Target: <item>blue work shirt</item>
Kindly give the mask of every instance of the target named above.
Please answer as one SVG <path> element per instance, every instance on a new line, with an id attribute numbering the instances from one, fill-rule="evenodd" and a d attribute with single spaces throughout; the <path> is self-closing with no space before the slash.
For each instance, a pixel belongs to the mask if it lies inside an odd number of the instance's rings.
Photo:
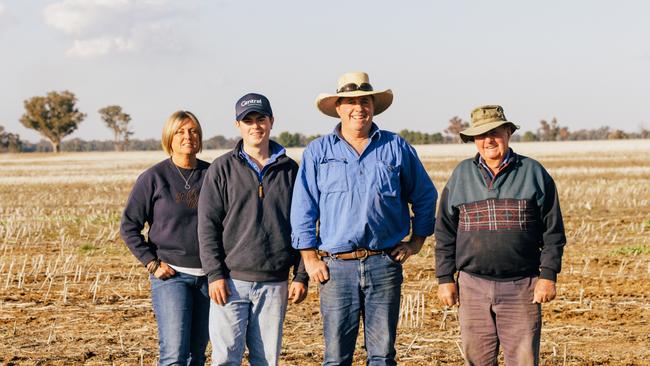
<path id="1" fill-rule="evenodd" d="M 253 169 L 257 174 L 259 182 L 262 182 L 263 175 L 271 164 L 275 162 L 278 158 L 286 153 L 285 148 L 281 145 L 271 140 L 269 142 L 269 159 L 263 168 L 261 170 L 257 165 L 244 150 L 243 143 L 238 155 L 245 160 L 251 169 Z"/>
<path id="2" fill-rule="evenodd" d="M 368 145 L 360 155 L 340 136 L 340 123 L 333 133 L 314 140 L 305 149 L 294 188 L 291 211 L 292 244 L 295 249 L 317 248 L 332 253 L 339 253 L 361 248 L 379 250 L 393 247 L 407 235 L 411 227 L 414 235 L 429 236 L 434 230 L 437 191 L 414 150 L 404 139 L 394 133 L 381 130 L 373 122 Z M 412 203 L 413 218 L 411 220 L 408 203 Z"/>

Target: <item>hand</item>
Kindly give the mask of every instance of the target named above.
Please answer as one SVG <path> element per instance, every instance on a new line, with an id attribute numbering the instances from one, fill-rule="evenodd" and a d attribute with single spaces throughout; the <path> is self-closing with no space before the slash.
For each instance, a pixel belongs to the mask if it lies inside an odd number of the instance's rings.
<path id="1" fill-rule="evenodd" d="M 327 264 L 319 259 L 315 260 L 307 260 L 303 263 L 305 263 L 305 269 L 311 279 L 312 278 L 320 283 L 324 283 L 329 280 L 329 270 Z"/>
<path id="2" fill-rule="evenodd" d="M 539 278 L 536 284 L 534 291 L 534 296 L 533 303 L 544 303 L 549 302 L 556 297 L 556 289 L 555 282 L 550 280 L 546 279 Z"/>
<path id="3" fill-rule="evenodd" d="M 227 303 L 227 299 L 231 294 L 231 293 L 227 284 L 226 279 L 219 279 L 209 284 L 209 296 L 216 304 L 220 305 L 224 305 Z"/>
<path id="4" fill-rule="evenodd" d="M 329 270 L 326 263 L 321 260 L 316 251 L 312 250 L 301 250 L 301 255 L 305 266 L 305 270 L 311 279 L 320 282 L 318 283 L 323 283 L 329 280 Z"/>
<path id="5" fill-rule="evenodd" d="M 458 288 L 456 283 L 445 283 L 443 284 L 439 284 L 437 294 L 439 299 L 445 306 L 450 307 L 456 305 L 460 305 L 459 301 L 458 292 Z"/>
<path id="6" fill-rule="evenodd" d="M 411 256 L 417 254 L 421 249 L 424 242 L 425 237 L 416 236 L 412 236 L 408 242 L 401 242 L 396 246 L 393 249 L 390 254 L 397 262 L 403 263 Z"/>
<path id="7" fill-rule="evenodd" d="M 288 293 L 288 298 L 292 304 L 297 304 L 301 302 L 306 298 L 307 292 L 307 286 L 302 283 L 297 281 L 293 281 L 290 285 Z"/>
<path id="8" fill-rule="evenodd" d="M 174 269 L 170 267 L 167 263 L 161 261 L 159 266 L 153 274 L 156 278 L 163 280 L 165 280 L 175 275 L 176 273 Z M 147 264 L 147 268 L 150 268 L 151 265 L 153 265 L 153 261 L 152 261 Z"/>

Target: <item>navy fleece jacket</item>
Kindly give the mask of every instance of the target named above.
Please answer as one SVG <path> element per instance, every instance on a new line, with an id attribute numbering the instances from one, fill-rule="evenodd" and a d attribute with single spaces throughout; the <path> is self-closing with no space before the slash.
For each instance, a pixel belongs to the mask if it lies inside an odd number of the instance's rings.
<path id="1" fill-rule="evenodd" d="M 210 283 L 222 278 L 231 278 L 246 281 L 279 281 L 288 279 L 290 268 L 294 266 L 294 280 L 305 283 L 309 281 L 298 252 L 291 245 L 291 230 L 289 217 L 293 187 L 298 168 L 297 163 L 285 155 L 281 155 L 265 170 L 261 183 L 256 173 L 239 154 L 242 142 L 240 141 L 233 151 L 218 158 L 211 164 L 204 181 L 199 201 L 198 218 L 198 229 L 201 261 Z"/>

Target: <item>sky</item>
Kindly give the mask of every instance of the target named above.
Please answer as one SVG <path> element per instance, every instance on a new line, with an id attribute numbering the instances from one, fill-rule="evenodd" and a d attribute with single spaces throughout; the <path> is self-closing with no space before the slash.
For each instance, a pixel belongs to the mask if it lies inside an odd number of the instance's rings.
<path id="1" fill-rule="evenodd" d="M 313 103 L 320 92 L 334 93 L 339 75 L 351 71 L 366 71 L 375 90 L 391 89 L 395 95 L 392 107 L 373 119 L 381 128 L 396 131 L 407 129 L 431 133 L 443 131 L 454 115 L 469 121 L 472 108 L 487 104 L 502 104 L 507 118 L 521 126 L 523 131 L 537 129 L 540 120 L 554 118 L 572 131 L 606 125 L 631 132 L 650 127 L 650 1 L 480 1 L 373 1 L 225 0 L 62 0 L 44 1 L 0 0 L 0 125 L 29 141 L 39 141 L 39 134 L 20 125 L 26 99 L 52 91 L 70 90 L 77 96 L 79 109 L 88 115 L 70 138 L 111 140 L 112 134 L 96 112 L 107 105 L 119 104 L 132 118 L 133 138 L 160 138 L 163 123 L 172 112 L 182 109 L 194 112 L 200 120 L 206 139 L 215 135 L 235 137 L 234 102 L 247 92 L 259 92 L 270 98 L 275 118 L 273 134 L 288 131 L 309 135 L 329 133 L 338 121 L 319 112 Z"/>

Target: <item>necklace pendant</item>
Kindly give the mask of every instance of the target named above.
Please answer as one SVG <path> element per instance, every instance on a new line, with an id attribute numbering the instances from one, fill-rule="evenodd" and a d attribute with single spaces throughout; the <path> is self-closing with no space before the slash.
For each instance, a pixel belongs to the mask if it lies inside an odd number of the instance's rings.
<path id="1" fill-rule="evenodd" d="M 189 181 L 192 177 L 196 169 L 192 168 L 190 175 L 186 178 L 179 168 L 178 165 L 177 167 L 171 158 L 170 159 L 171 164 L 175 167 L 181 177 L 185 183 L 184 187 L 186 190 L 190 190 L 191 186 L 190 187 Z"/>

